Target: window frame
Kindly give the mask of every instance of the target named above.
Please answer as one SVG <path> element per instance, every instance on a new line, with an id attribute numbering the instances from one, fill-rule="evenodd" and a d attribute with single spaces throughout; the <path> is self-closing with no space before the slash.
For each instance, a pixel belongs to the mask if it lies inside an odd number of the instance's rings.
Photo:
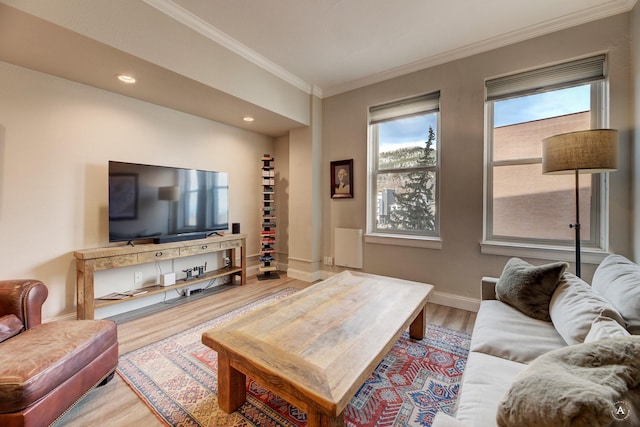
<path id="1" fill-rule="evenodd" d="M 440 91 L 430 93 L 411 97 L 370 107 L 368 111 L 367 126 L 368 130 L 367 141 L 368 160 L 367 165 L 367 213 L 365 241 L 371 243 L 418 247 L 441 248 L 440 231 L 441 205 L 440 200 L 441 143 L 442 139 L 441 130 L 441 98 Z M 427 232 L 421 231 L 382 230 L 377 228 L 378 198 L 377 179 L 379 174 L 404 173 L 416 170 L 422 170 L 433 172 L 435 176 L 434 194 L 435 230 Z M 379 169 L 379 130 L 377 124 L 381 122 L 405 118 L 413 116 L 436 113 L 435 166 L 383 169 Z M 398 107 L 400 112 L 396 115 L 384 114 L 384 110 L 391 110 Z M 410 108 L 412 104 L 417 105 L 414 109 Z M 377 116 L 381 120 L 376 120 Z"/>
<path id="2" fill-rule="evenodd" d="M 605 55 L 599 55 L 585 60 L 603 57 L 603 78 L 585 78 L 540 88 L 526 90 L 496 99 L 485 98 L 485 128 L 484 195 L 483 199 L 484 211 L 482 253 L 512 256 L 526 256 L 547 259 L 572 261 L 575 254 L 575 239 L 535 239 L 510 236 L 497 236 L 493 234 L 493 172 L 495 166 L 534 164 L 541 164 L 541 158 L 493 161 L 494 107 L 495 102 L 503 99 L 519 97 L 547 91 L 553 91 L 587 84 L 591 84 L 591 129 L 607 128 L 609 124 L 609 84 L 606 69 L 607 59 Z M 593 263 L 601 262 L 608 250 L 609 232 L 609 173 L 590 174 L 592 195 L 590 231 L 591 241 L 580 240 L 583 246 L 583 261 Z M 534 70 L 529 72 L 510 75 L 516 77 L 537 72 Z M 552 67 L 560 67 L 573 61 L 569 61 Z M 490 80 L 486 80 L 485 91 Z M 581 179 L 585 179 L 585 175 L 581 175 Z M 545 70 L 544 66 L 538 70 Z"/>

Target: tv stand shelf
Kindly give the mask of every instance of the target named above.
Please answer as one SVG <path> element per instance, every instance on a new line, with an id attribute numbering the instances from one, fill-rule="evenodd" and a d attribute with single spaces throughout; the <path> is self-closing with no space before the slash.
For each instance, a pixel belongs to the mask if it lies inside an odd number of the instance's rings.
<path id="1" fill-rule="evenodd" d="M 241 274 L 241 267 L 232 267 L 230 268 L 224 268 L 208 272 L 198 277 L 188 281 L 184 279 L 177 280 L 175 285 L 165 286 L 157 285 L 144 287 L 145 293 L 138 295 L 131 296 L 121 299 L 106 299 L 96 298 L 94 302 L 94 309 L 140 298 L 160 293 L 190 285 L 208 281 L 220 277 L 222 277 L 234 274 Z"/>
<path id="2" fill-rule="evenodd" d="M 147 296 L 229 275 L 233 281 L 237 279 L 240 285 L 246 284 L 246 235 L 242 234 L 227 235 L 211 237 L 204 239 L 158 244 L 140 244 L 133 246 L 116 246 L 74 251 L 76 260 L 77 312 L 77 319 L 93 319 L 95 308 L 119 303 Z M 180 280 L 173 285 L 167 286 L 153 286 L 145 287 L 146 293 L 117 300 L 95 299 L 94 276 L 96 271 L 106 270 L 162 260 L 179 258 L 220 251 L 230 251 L 232 263 L 236 263 L 236 250 L 240 250 L 240 264 L 208 272 L 204 275 L 188 281 Z"/>

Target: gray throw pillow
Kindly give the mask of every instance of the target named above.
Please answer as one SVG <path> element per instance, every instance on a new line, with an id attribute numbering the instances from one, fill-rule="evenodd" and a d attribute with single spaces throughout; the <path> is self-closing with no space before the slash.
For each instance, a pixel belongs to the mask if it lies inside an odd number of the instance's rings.
<path id="1" fill-rule="evenodd" d="M 532 265 L 518 258 L 511 258 L 506 264 L 496 286 L 496 295 L 498 300 L 514 307 L 531 317 L 539 320 L 550 321 L 549 304 L 554 291 L 568 266 L 567 262 L 559 262 L 537 266 Z"/>

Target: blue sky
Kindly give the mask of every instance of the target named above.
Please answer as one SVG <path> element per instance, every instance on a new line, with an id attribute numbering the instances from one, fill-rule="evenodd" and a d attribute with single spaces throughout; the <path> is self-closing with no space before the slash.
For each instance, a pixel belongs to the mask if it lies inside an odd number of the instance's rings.
<path id="1" fill-rule="evenodd" d="M 519 123 L 590 110 L 590 84 L 570 88 L 498 101 L 494 102 L 494 126 L 498 127 Z M 427 138 L 429 126 L 433 127 L 437 137 L 438 131 L 435 113 L 424 116 L 417 116 L 395 121 L 384 122 L 379 125 L 380 147 L 381 152 L 393 150 L 406 146 L 422 145 Z"/>
<path id="2" fill-rule="evenodd" d="M 429 114 L 425 116 L 415 116 L 400 120 L 382 122 L 379 126 L 380 152 L 388 151 L 400 148 L 406 146 L 415 146 L 418 142 L 421 147 L 428 137 L 428 130 L 430 125 L 436 133 L 436 139 L 438 131 L 435 114 Z"/>
<path id="3" fill-rule="evenodd" d="M 590 84 L 570 88 L 515 98 L 494 102 L 494 126 L 497 127 L 525 122 L 590 110 Z"/>

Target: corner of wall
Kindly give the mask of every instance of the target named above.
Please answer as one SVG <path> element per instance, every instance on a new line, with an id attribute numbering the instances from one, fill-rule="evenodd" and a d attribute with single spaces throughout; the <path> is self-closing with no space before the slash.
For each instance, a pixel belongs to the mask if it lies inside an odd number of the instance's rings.
<path id="1" fill-rule="evenodd" d="M 640 142 L 640 3 L 636 3 L 631 12 L 631 83 L 633 94 L 631 105 L 633 117 L 631 137 L 632 157 L 633 161 L 631 173 L 632 220 L 632 258 L 637 262 L 640 256 L 640 147 L 637 146 Z"/>

